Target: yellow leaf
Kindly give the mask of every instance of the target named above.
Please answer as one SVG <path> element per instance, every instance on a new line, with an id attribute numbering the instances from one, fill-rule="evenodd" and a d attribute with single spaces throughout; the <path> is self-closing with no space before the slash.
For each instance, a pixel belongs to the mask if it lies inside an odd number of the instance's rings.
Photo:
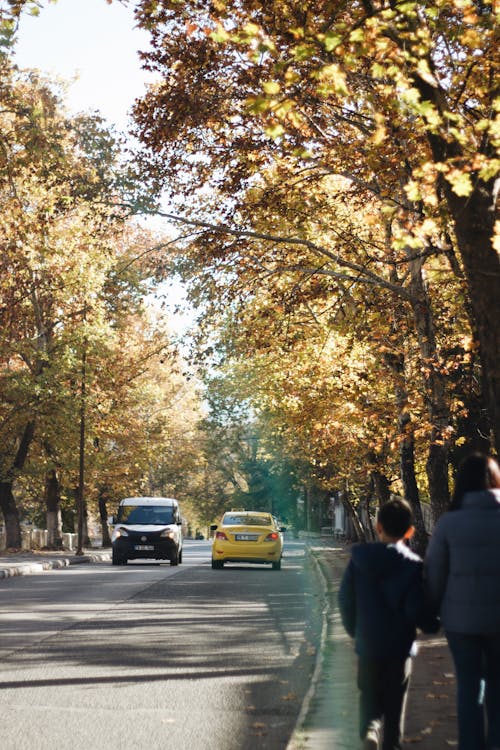
<path id="1" fill-rule="evenodd" d="M 279 93 L 280 91 L 280 85 L 275 81 L 268 81 L 263 83 L 263 88 L 266 94 L 270 95 L 274 95 Z"/>
<path id="2" fill-rule="evenodd" d="M 331 80 L 334 86 L 336 92 L 342 95 L 347 95 L 348 91 L 346 83 L 346 78 L 344 73 L 337 64 L 331 64 L 322 68 L 321 73 L 321 78 Z"/>

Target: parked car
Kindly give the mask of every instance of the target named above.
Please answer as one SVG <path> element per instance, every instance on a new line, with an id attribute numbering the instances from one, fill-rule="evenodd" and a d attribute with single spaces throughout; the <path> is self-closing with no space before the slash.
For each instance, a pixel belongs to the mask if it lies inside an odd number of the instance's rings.
<path id="1" fill-rule="evenodd" d="M 270 513 L 249 511 L 232 511 L 224 514 L 220 522 L 211 526 L 211 530 L 215 532 L 212 547 L 212 569 L 221 569 L 226 562 L 238 562 L 262 564 L 266 563 L 272 565 L 273 570 L 280 570 L 283 548 L 283 532 L 287 529 L 279 526 L 276 520 Z"/>
<path id="2" fill-rule="evenodd" d="M 171 565 L 179 565 L 182 561 L 182 521 L 177 500 L 163 497 L 133 497 L 124 499 L 120 502 L 117 516 L 108 518 L 109 523 L 114 526 L 112 537 L 112 565 L 122 565 L 133 559 L 150 559 L 169 560 Z"/>

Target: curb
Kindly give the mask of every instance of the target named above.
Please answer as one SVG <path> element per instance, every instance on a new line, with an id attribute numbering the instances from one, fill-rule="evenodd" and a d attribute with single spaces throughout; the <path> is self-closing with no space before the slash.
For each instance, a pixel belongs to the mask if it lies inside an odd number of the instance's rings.
<path id="1" fill-rule="evenodd" d="M 26 576 L 40 573 L 49 570 L 67 567 L 78 564 L 106 561 L 111 560 L 111 556 L 108 552 L 101 554 L 86 554 L 81 556 L 63 557 L 55 559 L 50 559 L 46 561 L 31 562 L 21 563 L 4 568 L 0 568 L 0 579 L 18 576 Z"/>
<path id="2" fill-rule="evenodd" d="M 316 657 L 316 662 L 309 686 L 302 703 L 290 740 L 286 747 L 286 750 L 307 750 L 307 738 L 304 728 L 309 712 L 312 700 L 314 699 L 317 687 L 322 675 L 325 658 L 325 650 L 329 629 L 329 618 L 331 611 L 331 604 L 329 594 L 329 584 L 326 576 L 321 567 L 316 554 L 306 544 L 306 549 L 310 560 L 312 560 L 317 575 L 321 583 L 323 598 L 323 607 L 321 615 L 321 632 L 318 650 Z"/>

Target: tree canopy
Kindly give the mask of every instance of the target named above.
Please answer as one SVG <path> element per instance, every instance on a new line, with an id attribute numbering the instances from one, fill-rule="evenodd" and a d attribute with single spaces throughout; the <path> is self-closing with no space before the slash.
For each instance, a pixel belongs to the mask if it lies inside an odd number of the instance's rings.
<path id="1" fill-rule="evenodd" d="M 182 375 L 183 367 L 158 306 L 152 307 L 158 251 L 164 239 L 127 218 L 121 207 L 123 164 L 121 146 L 97 115 L 68 116 L 57 86 L 36 71 L 18 71 L 5 56 L 2 60 L 2 86 L 0 90 L 0 242 L 2 247 L 0 293 L 0 433 L 3 439 L 0 454 L 0 497 L 9 547 L 20 547 L 20 519 L 39 518 L 50 494 L 57 512 L 73 507 L 79 485 L 84 479 L 88 507 L 96 511 L 98 499 L 106 496 L 109 501 L 148 489 L 159 462 L 157 455 L 172 438 L 175 395 L 188 388 L 192 398 L 184 401 L 184 417 L 196 424 L 200 417 L 195 391 Z M 149 415 L 161 406 L 167 417 L 153 432 Z M 78 459 L 82 451 L 86 458 L 85 477 Z M 177 473 L 186 473 L 179 463 L 172 472 L 180 484 Z"/>
<path id="2" fill-rule="evenodd" d="M 151 48 L 142 53 L 144 66 L 158 76 L 133 109 L 138 147 L 125 165 L 124 150 L 97 115 L 68 116 L 56 87 L 35 71 L 18 72 L 9 60 L 20 12 L 38 12 L 43 5 L 33 0 L 11 0 L 0 18 L 2 79 L 0 91 L 0 240 L 2 244 L 0 387 L 4 448 L 1 459 L 2 509 L 12 536 L 19 518 L 14 494 L 33 497 L 47 480 L 61 479 L 68 497 L 77 485 L 78 421 L 85 411 L 88 481 L 95 502 L 127 486 L 183 494 L 197 520 L 207 522 L 229 501 L 297 508 L 297 497 L 342 490 L 350 509 L 383 501 L 389 491 L 404 493 L 414 505 L 421 542 L 425 538 L 420 501 L 429 499 L 434 519 L 448 506 L 450 473 L 466 448 L 500 448 L 500 329 L 498 185 L 499 159 L 498 8 L 489 0 L 316 2 L 305 0 L 135 0 L 136 22 L 151 33 Z M 200 312 L 194 358 L 205 378 L 206 396 L 202 405 L 162 322 L 148 313 L 146 300 L 172 272 L 180 274 Z M 163 237 L 141 228 L 129 215 L 161 214 L 180 232 Z"/>
<path id="3" fill-rule="evenodd" d="M 229 305 L 234 315 L 246 308 L 246 333 L 257 348 L 276 349 L 278 333 L 285 333 L 290 348 L 301 338 L 290 317 L 317 324 L 342 334 L 344 324 L 365 342 L 368 337 L 355 322 L 369 307 L 379 312 L 364 316 L 365 326 L 377 321 L 370 345 L 371 355 L 392 368 L 394 423 L 399 425 L 399 446 L 425 431 L 428 439 L 427 476 L 436 516 L 448 505 L 448 463 L 463 443 L 481 443 L 481 435 L 491 435 L 491 444 L 499 448 L 499 277 L 497 201 L 498 151 L 498 9 L 490 2 L 396 2 L 314 3 L 301 0 L 200 2 L 193 0 L 150 2 L 137 2 L 136 19 L 151 34 L 152 50 L 143 53 L 145 65 L 162 77 L 135 106 L 136 132 L 145 147 L 138 158 L 152 189 L 163 189 L 169 201 L 168 217 L 190 224 L 197 235 L 180 243 L 180 269 L 194 281 L 193 299 L 203 299 L 205 312 Z M 263 285 L 268 291 L 268 304 L 262 307 Z M 410 398 L 417 386 L 419 399 Z"/>

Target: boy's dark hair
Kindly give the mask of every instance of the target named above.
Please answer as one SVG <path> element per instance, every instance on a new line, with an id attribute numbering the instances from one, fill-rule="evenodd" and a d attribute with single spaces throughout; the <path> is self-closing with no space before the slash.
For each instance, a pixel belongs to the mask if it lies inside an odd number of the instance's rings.
<path id="1" fill-rule="evenodd" d="M 383 504 L 379 509 L 377 519 L 388 536 L 399 539 L 403 538 L 412 525 L 413 521 L 413 516 L 411 507 L 408 502 L 402 499 L 391 499 Z"/>

